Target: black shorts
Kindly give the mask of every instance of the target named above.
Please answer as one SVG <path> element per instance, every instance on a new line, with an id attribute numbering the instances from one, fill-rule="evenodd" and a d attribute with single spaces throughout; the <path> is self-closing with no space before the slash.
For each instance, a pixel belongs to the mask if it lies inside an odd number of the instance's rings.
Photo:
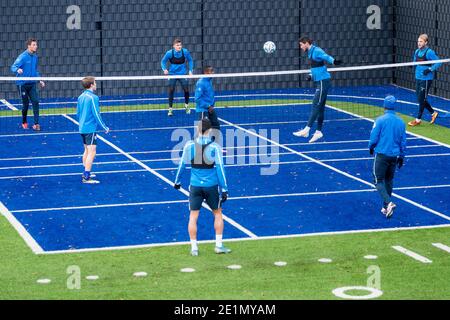
<path id="1" fill-rule="evenodd" d="M 81 134 L 82 140 L 84 145 L 97 145 L 97 137 L 96 133 L 90 133 L 88 134 Z"/>
<path id="2" fill-rule="evenodd" d="M 221 207 L 220 199 L 219 194 L 219 190 L 218 186 L 208 187 L 200 187 L 190 186 L 189 190 L 190 190 L 189 200 L 190 204 L 190 210 L 195 211 L 199 210 L 202 206 L 204 199 L 211 210 L 216 210 Z"/>

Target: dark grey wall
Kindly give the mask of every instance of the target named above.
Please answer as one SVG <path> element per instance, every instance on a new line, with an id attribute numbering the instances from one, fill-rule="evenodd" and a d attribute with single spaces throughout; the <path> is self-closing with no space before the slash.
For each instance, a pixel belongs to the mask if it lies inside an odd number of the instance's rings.
<path id="1" fill-rule="evenodd" d="M 396 62 L 410 62 L 417 47 L 417 39 L 420 34 L 425 33 L 430 36 L 430 47 L 434 49 L 441 59 L 450 57 L 450 8 L 448 0 L 417 0 L 413 1 L 405 0 L 396 0 Z M 450 76 L 450 69 L 449 64 L 445 64 L 439 71 L 437 75 L 437 81 L 434 82 L 432 93 L 448 98 L 450 98 L 450 90 L 449 86 Z M 410 68 L 403 68 L 395 73 L 397 84 L 408 88 L 414 88 L 414 71 Z"/>
<path id="2" fill-rule="evenodd" d="M 48 76 L 80 76 L 90 74 L 98 76 L 131 75 L 161 75 L 160 61 L 164 52 L 171 48 L 173 37 L 181 37 L 186 48 L 190 50 L 195 60 L 196 67 L 195 72 L 200 73 L 203 65 L 212 64 L 218 73 L 285 70 L 307 68 L 304 56 L 297 47 L 297 40 L 300 35 L 309 35 L 329 53 L 343 60 L 349 65 L 388 63 L 410 59 L 418 33 L 427 32 L 432 38 L 432 44 L 441 56 L 450 56 L 450 42 L 450 14 L 447 0 L 288 0 L 281 1 L 265 0 L 242 1 L 238 0 L 221 1 L 217 0 L 167 0 L 163 1 L 135 0 L 125 2 L 119 0 L 1 0 L 0 5 L 0 72 L 2 76 L 11 75 L 9 68 L 15 57 L 25 49 L 24 41 L 31 35 L 39 39 L 41 74 Z M 279 76 L 262 79 L 234 79 L 217 81 L 218 89 L 223 90 L 308 86 L 312 85 L 297 76 Z M 148 82 L 129 81 L 125 82 L 103 82 L 100 87 L 103 95 L 158 93 L 165 94 L 166 81 Z M 393 78 L 393 71 L 379 71 L 335 74 L 334 86 L 383 84 L 390 83 Z M 76 96 L 80 92 L 79 83 L 50 83 L 48 88 L 40 92 L 43 97 Z M 79 5 L 82 12 L 81 30 L 68 30 L 66 26 L 67 15 L 66 10 L 69 5 Z M 368 16 L 367 7 L 374 4 L 380 6 L 382 13 L 382 30 L 369 30 L 366 25 Z M 17 98 L 15 85 L 2 83 L 0 87 L 1 97 Z M 396 74 L 400 85 L 412 86 L 412 76 L 407 70 Z M 266 40 L 273 40 L 279 49 L 272 55 L 265 54 L 261 48 Z M 438 93 L 448 95 L 447 82 L 437 81 Z M 397 2 L 396 13 L 397 43 L 393 42 L 394 2 Z M 436 27 L 436 19 L 443 22 Z M 444 71 L 440 77 L 449 76 Z M 394 57 L 395 44 L 398 52 Z"/>

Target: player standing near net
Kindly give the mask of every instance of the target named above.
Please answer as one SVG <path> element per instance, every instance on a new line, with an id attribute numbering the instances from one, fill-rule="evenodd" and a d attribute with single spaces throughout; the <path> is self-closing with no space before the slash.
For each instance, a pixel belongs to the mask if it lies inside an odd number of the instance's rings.
<path id="1" fill-rule="evenodd" d="M 425 108 L 431 113 L 431 119 L 430 123 L 434 124 L 439 114 L 435 111 L 427 100 L 428 94 L 433 82 L 435 72 L 443 63 L 435 63 L 437 64 L 425 65 L 417 65 L 415 70 L 416 86 L 416 93 L 419 104 L 419 111 L 416 119 L 408 123 L 409 126 L 416 126 L 421 124 L 421 119 Z M 436 53 L 432 49 L 428 47 L 429 38 L 427 34 L 421 34 L 418 39 L 418 48 L 415 52 L 414 57 L 414 62 L 418 62 L 440 60 Z"/>
<path id="2" fill-rule="evenodd" d="M 375 154 L 373 169 L 373 173 L 375 180 L 375 185 L 383 200 L 383 206 L 381 211 L 388 219 L 392 216 L 396 206 L 391 200 L 393 189 L 393 181 L 397 165 L 399 169 L 403 166 L 406 149 L 406 132 L 405 125 L 402 119 L 395 114 L 396 97 L 392 96 L 387 96 L 384 101 L 385 114 L 376 119 L 370 135 L 369 149 L 371 155 Z"/>
<path id="3" fill-rule="evenodd" d="M 40 131 L 41 129 L 39 122 L 39 97 L 37 89 L 37 81 L 23 80 L 18 80 L 16 83 L 21 97 L 23 106 L 22 111 L 22 129 L 28 129 L 27 117 L 30 99 L 33 106 L 34 124 L 32 127 L 34 131 Z M 18 78 L 23 77 L 40 77 L 38 70 L 38 58 L 37 54 L 38 44 L 36 39 L 31 38 L 26 41 L 27 49 L 21 54 L 20 54 L 11 67 L 11 71 L 16 74 Z M 45 82 L 40 81 L 41 88 L 45 87 Z"/>
<path id="4" fill-rule="evenodd" d="M 161 67 L 165 75 L 186 75 L 188 72 L 190 76 L 193 74 L 194 64 L 193 60 L 189 51 L 182 47 L 182 42 L 179 38 L 175 38 L 173 42 L 173 48 L 167 51 L 161 61 Z M 185 110 L 187 114 L 190 114 L 189 101 L 189 84 L 188 79 L 169 79 L 169 86 L 168 91 L 169 107 L 168 116 L 173 116 L 173 103 L 176 84 L 179 81 L 181 85 L 184 92 L 185 104 Z M 186 60 L 189 66 L 189 70 L 187 73 L 186 64 Z M 170 66 L 167 70 L 167 63 L 170 62 Z"/>
<path id="5" fill-rule="evenodd" d="M 197 221 L 204 199 L 214 214 L 214 227 L 216 235 L 215 250 L 216 254 L 229 253 L 232 251 L 222 245 L 224 226 L 222 212 L 222 204 L 228 199 L 228 188 L 224 169 L 222 151 L 219 145 L 213 142 L 211 135 L 212 127 L 211 122 L 207 119 L 202 119 L 198 124 L 197 129 L 198 135 L 194 140 L 187 143 L 183 149 L 183 153 L 181 159 L 176 175 L 174 187 L 177 190 L 181 188 L 181 175 L 187 163 L 192 165 L 189 191 L 190 215 L 188 229 L 191 245 L 191 256 L 198 256 L 197 231 Z M 221 196 L 219 196 L 219 187 L 221 192 Z"/>
<path id="6" fill-rule="evenodd" d="M 220 124 L 214 107 L 215 103 L 215 94 L 214 89 L 212 83 L 212 78 L 208 77 L 203 77 L 198 80 L 196 84 L 195 94 L 196 110 L 198 120 L 205 119 L 205 118 L 210 120 L 212 128 L 216 130 L 220 130 Z M 206 66 L 203 70 L 203 74 L 207 75 L 214 74 L 214 68 L 211 66 Z"/>
<path id="7" fill-rule="evenodd" d="M 96 176 L 91 175 L 92 166 L 96 155 L 97 137 L 96 138 L 97 125 L 100 125 L 104 129 L 106 134 L 109 132 L 109 128 L 105 124 L 102 119 L 100 114 L 99 97 L 93 93 L 96 91 L 97 85 L 94 77 L 84 77 L 81 82 L 85 91 L 79 96 L 77 104 L 77 116 L 79 124 L 79 131 L 81 135 L 84 147 L 83 161 L 84 171 L 82 178 L 82 182 L 88 184 L 98 184 L 99 181 L 91 179 Z"/>
<path id="8" fill-rule="evenodd" d="M 302 50 L 307 53 L 309 62 L 311 67 L 311 74 L 307 75 L 307 80 L 314 82 L 316 89 L 310 116 L 306 127 L 303 129 L 293 133 L 295 136 L 308 138 L 310 130 L 315 121 L 317 120 L 317 129 L 313 136 L 309 142 L 311 143 L 315 142 L 323 137 L 322 129 L 323 127 L 325 107 L 328 93 L 331 86 L 331 76 L 327 69 L 326 63 L 333 65 L 338 65 L 342 64 L 342 61 L 336 59 L 329 55 L 322 49 L 314 45 L 312 40 L 308 37 L 303 37 L 299 39 L 299 45 Z"/>

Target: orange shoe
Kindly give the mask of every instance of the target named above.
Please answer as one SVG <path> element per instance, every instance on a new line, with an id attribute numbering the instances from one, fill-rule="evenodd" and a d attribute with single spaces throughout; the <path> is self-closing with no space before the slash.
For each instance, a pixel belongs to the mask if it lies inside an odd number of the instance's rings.
<path id="1" fill-rule="evenodd" d="M 414 120 L 409 122 L 408 125 L 411 126 L 417 126 L 421 124 L 421 121 L 417 121 L 416 119 Z"/>
<path id="2" fill-rule="evenodd" d="M 432 117 L 430 123 L 430 124 L 434 124 L 439 114 L 439 113 L 435 111 L 432 115 Z"/>
<path id="3" fill-rule="evenodd" d="M 26 123 L 22 123 L 22 128 L 24 129 L 28 129 L 28 124 Z"/>
<path id="4" fill-rule="evenodd" d="M 32 126 L 33 130 L 37 131 L 41 131 L 41 128 L 39 124 L 36 124 Z"/>

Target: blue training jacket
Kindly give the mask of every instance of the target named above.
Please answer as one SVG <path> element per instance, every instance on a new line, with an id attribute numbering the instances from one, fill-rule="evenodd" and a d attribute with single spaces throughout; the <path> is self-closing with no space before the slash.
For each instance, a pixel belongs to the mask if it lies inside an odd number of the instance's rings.
<path id="1" fill-rule="evenodd" d="M 86 134 L 93 133 L 97 131 L 97 124 L 101 126 L 105 131 L 109 130 L 103 121 L 100 114 L 99 97 L 90 90 L 86 90 L 78 97 L 77 110 L 77 116 L 79 124 L 79 132 L 82 134 Z"/>
<path id="2" fill-rule="evenodd" d="M 312 45 L 308 52 L 308 58 L 310 61 L 323 62 L 333 65 L 335 60 L 332 56 L 326 54 L 324 50 L 316 46 Z M 331 79 L 331 75 L 327 70 L 327 66 L 325 65 L 320 67 L 312 68 L 311 69 L 312 81 L 321 81 L 327 79 Z"/>
<path id="3" fill-rule="evenodd" d="M 212 187 L 217 185 L 220 186 L 222 192 L 227 192 L 228 190 L 223 161 L 222 151 L 219 145 L 213 142 L 205 149 L 204 154 L 205 160 L 211 163 L 215 161 L 215 167 L 211 169 L 207 169 L 191 168 L 191 172 L 190 185 L 197 187 Z M 176 175 L 175 184 L 181 184 L 181 177 L 187 163 L 190 165 L 195 156 L 195 145 L 194 141 L 189 141 L 183 149 L 183 153 L 178 168 Z M 211 142 L 211 137 L 197 137 L 196 142 L 202 145 L 205 145 Z"/>
<path id="4" fill-rule="evenodd" d="M 437 63 L 430 66 L 432 67 L 425 65 L 420 65 L 416 66 L 416 68 L 415 75 L 417 80 L 433 80 L 434 78 L 434 74 L 437 69 L 442 66 L 442 63 Z M 417 56 L 419 56 L 419 58 L 423 58 L 426 53 L 426 59 L 430 61 L 435 60 L 440 60 L 440 59 L 434 51 L 428 47 L 424 47 L 426 48 L 416 50 L 413 58 L 414 62 L 417 62 Z M 431 69 L 432 72 L 427 75 L 422 74 L 427 69 Z"/>
<path id="5" fill-rule="evenodd" d="M 30 54 L 27 49 L 21 54 L 19 55 L 11 67 L 11 71 L 16 74 L 18 78 L 23 77 L 40 77 L 40 73 L 38 71 L 38 56 L 35 54 Z M 25 81 L 17 80 L 16 83 L 17 85 L 30 84 L 36 83 L 38 81 Z M 23 70 L 23 74 L 19 75 L 17 72 L 18 68 Z"/>
<path id="6" fill-rule="evenodd" d="M 169 68 L 169 74 L 172 75 L 185 75 L 188 73 L 186 67 L 186 63 L 182 64 L 171 64 Z M 189 72 L 193 72 L 194 67 L 194 63 L 192 57 L 190 53 L 187 49 L 183 48 L 182 48 L 185 58 L 189 65 Z M 167 69 L 167 64 L 171 58 L 172 56 L 172 49 L 166 52 L 161 61 L 161 67 L 163 71 Z M 181 51 L 177 52 L 174 48 L 174 57 L 176 58 L 180 58 L 182 57 L 182 53 Z"/>
<path id="7" fill-rule="evenodd" d="M 395 114 L 395 111 L 391 110 L 386 110 L 384 115 L 376 119 L 372 130 L 370 136 L 369 148 L 375 147 L 375 152 L 381 154 L 391 157 L 397 157 L 399 156 L 404 157 L 406 153 L 406 132 L 405 125 L 402 119 Z"/>
<path id="8" fill-rule="evenodd" d="M 210 106 L 214 106 L 215 102 L 215 94 L 212 83 L 212 78 L 201 78 L 196 82 L 195 96 L 196 108 L 196 112 L 203 112 L 207 111 Z"/>

